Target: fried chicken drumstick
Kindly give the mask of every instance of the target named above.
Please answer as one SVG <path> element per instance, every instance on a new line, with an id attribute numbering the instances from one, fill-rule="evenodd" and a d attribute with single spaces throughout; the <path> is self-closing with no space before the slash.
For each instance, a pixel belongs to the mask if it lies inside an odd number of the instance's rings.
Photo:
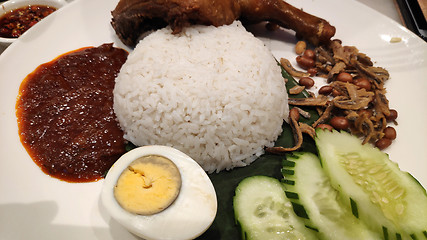
<path id="1" fill-rule="evenodd" d="M 325 20 L 309 14 L 281 0 L 120 0 L 117 6 L 112 12 L 112 25 L 118 36 L 122 42 L 129 46 L 135 46 L 142 33 L 157 29 L 170 25 L 174 33 L 179 33 L 183 27 L 193 24 L 211 25 L 218 26 L 231 24 L 235 20 L 239 19 L 244 23 L 258 23 L 264 21 L 269 21 L 293 30 L 300 36 L 316 45 L 328 42 L 335 33 L 335 27 L 332 26 Z"/>

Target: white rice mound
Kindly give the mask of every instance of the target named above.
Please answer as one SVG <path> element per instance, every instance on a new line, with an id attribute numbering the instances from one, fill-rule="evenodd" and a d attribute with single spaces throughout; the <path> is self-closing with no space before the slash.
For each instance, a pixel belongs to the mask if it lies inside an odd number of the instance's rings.
<path id="1" fill-rule="evenodd" d="M 196 26 L 185 28 L 180 34 L 174 35 L 168 27 L 152 33 L 143 39 L 130 54 L 117 77 L 114 92 L 114 110 L 127 140 L 138 146 L 149 145 L 166 145 L 179 149 L 191 157 L 201 165 L 205 171 L 212 172 L 248 165 L 264 153 L 264 147 L 271 147 L 281 133 L 283 120 L 288 116 L 287 92 L 281 70 L 271 52 L 264 46 L 263 42 L 247 32 L 240 22 L 236 21 L 232 25 L 218 27 L 208 26 Z"/>

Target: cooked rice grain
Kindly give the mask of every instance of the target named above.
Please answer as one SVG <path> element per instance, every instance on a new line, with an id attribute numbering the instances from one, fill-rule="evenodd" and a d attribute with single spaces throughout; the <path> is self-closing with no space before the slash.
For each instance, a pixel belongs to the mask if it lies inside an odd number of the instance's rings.
<path id="1" fill-rule="evenodd" d="M 194 159 L 208 172 L 218 171 L 248 165 L 263 153 L 265 146 L 271 147 L 281 132 L 283 120 L 288 114 L 287 94 L 280 69 L 271 53 L 262 42 L 246 31 L 239 21 L 231 25 L 219 27 L 207 26 L 197 26 L 186 28 L 179 34 L 174 35 L 169 28 L 159 30 L 144 38 L 129 56 L 117 77 L 114 92 L 114 109 L 127 140 L 139 146 L 148 145 L 165 145 L 174 147 L 184 152 Z"/>

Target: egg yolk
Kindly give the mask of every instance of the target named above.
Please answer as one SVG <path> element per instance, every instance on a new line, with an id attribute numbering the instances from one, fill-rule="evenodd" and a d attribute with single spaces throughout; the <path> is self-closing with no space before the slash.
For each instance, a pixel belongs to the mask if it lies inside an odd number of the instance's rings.
<path id="1" fill-rule="evenodd" d="M 139 158 L 134 161 L 123 171 L 118 180 L 114 190 L 114 196 L 118 203 L 126 210 L 132 213 L 143 215 L 151 215 L 162 211 L 171 205 L 178 196 L 181 186 L 181 178 L 180 173 L 176 165 L 170 159 L 160 156 L 154 155 L 150 155 Z"/>

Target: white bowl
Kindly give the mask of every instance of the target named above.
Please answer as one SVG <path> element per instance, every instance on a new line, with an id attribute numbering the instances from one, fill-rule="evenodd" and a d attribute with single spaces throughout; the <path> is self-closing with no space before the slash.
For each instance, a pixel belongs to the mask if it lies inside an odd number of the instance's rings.
<path id="1" fill-rule="evenodd" d="M 9 0 L 0 5 L 0 17 L 9 12 L 12 10 L 31 5 L 43 5 L 53 7 L 57 9 L 58 9 L 67 4 L 68 3 L 64 0 Z M 4 38 L 0 37 L 0 45 L 2 45 L 6 47 L 18 39 L 19 38 Z"/>

